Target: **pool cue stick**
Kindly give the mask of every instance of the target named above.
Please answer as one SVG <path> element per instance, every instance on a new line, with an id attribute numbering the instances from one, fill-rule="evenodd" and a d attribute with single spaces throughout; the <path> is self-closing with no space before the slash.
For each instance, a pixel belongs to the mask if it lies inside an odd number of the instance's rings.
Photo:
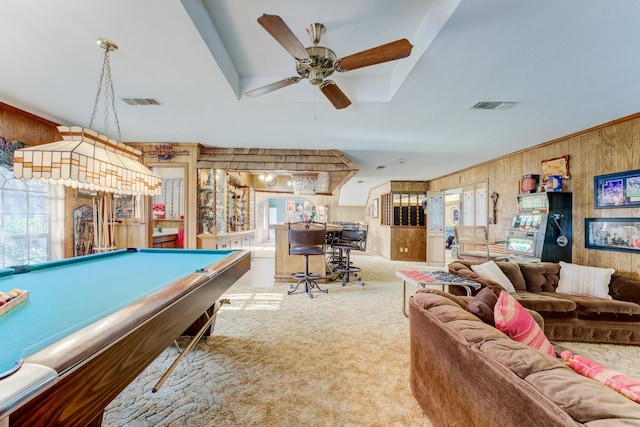
<path id="1" fill-rule="evenodd" d="M 109 213 L 109 233 L 110 241 L 109 245 L 111 250 L 115 249 L 115 240 L 114 236 L 115 218 L 115 197 L 113 193 L 110 193 L 110 205 L 108 215 Z"/>
<path id="2" fill-rule="evenodd" d="M 93 213 L 92 218 L 93 228 L 93 232 L 94 248 L 98 248 L 98 232 L 97 223 L 98 225 L 97 218 L 96 202 L 95 198 L 92 198 Z M 82 254 L 85 255 L 85 253 Z"/>
<path id="3" fill-rule="evenodd" d="M 223 298 L 218 301 L 220 303 L 218 307 L 214 309 L 213 313 L 208 319 L 204 326 L 199 330 L 189 343 L 172 364 L 162 376 L 153 388 L 152 393 L 157 392 L 171 374 L 175 368 L 181 360 L 191 349 L 195 345 L 210 326 L 223 304 L 229 304 L 230 300 L 226 298 Z"/>

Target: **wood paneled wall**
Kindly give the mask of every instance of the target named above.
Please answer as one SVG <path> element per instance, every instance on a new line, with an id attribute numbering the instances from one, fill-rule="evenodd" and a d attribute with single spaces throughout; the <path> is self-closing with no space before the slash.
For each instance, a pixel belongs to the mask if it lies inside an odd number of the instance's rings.
<path id="1" fill-rule="evenodd" d="M 58 124 L 36 116 L 8 105 L 0 102 L 0 136 L 7 138 L 7 139 L 20 141 L 32 146 L 62 140 L 56 128 Z"/>
<path id="2" fill-rule="evenodd" d="M 516 212 L 516 200 L 522 175 L 531 173 L 536 174 L 541 173 L 541 161 L 569 154 L 570 175 L 571 179 L 563 181 L 563 191 L 571 191 L 573 195 L 573 230 L 572 253 L 573 262 L 577 264 L 614 268 L 618 274 L 640 280 L 640 254 L 589 249 L 585 249 L 584 219 L 602 217 L 640 217 L 640 208 L 594 209 L 594 175 L 640 169 L 640 113 L 552 141 L 427 182 L 430 192 L 462 187 L 467 184 L 487 179 L 489 194 L 494 191 L 499 193 L 497 219 L 497 224 L 488 226 L 492 238 L 503 238 L 513 216 Z"/>

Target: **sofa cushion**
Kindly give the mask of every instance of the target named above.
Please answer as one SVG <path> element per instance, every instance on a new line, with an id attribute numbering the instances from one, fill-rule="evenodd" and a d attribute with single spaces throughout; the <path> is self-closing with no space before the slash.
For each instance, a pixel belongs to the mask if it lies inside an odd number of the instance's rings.
<path id="1" fill-rule="evenodd" d="M 520 263 L 519 266 L 526 284 L 526 290 L 530 292 L 553 292 L 558 285 L 560 268 L 559 264 L 550 262 L 541 262 L 539 263 Z"/>
<path id="2" fill-rule="evenodd" d="M 613 321 L 629 321 L 636 322 L 640 321 L 640 305 L 630 302 L 579 295 L 561 294 L 556 294 L 561 298 L 572 301 L 576 304 L 576 313 L 578 318 L 588 320 Z"/>
<path id="3" fill-rule="evenodd" d="M 471 269 L 477 273 L 482 277 L 486 278 L 493 281 L 497 283 L 504 288 L 507 292 L 512 293 L 516 291 L 513 285 L 508 278 L 503 272 L 496 264 L 494 261 L 488 261 L 482 264 L 471 265 Z"/>
<path id="4" fill-rule="evenodd" d="M 500 292 L 500 288 L 491 286 L 485 287 L 467 303 L 466 310 L 472 313 L 482 320 L 483 322 L 492 326 L 495 326 L 494 317 L 494 308 Z"/>
<path id="5" fill-rule="evenodd" d="M 578 315 L 576 311 L 577 307 L 575 302 L 553 292 L 541 292 L 537 293 L 527 292 L 518 292 L 512 295 L 515 299 L 519 301 L 522 306 L 528 309 L 533 310 L 539 313 L 545 318 L 553 319 L 568 318 L 574 318 Z"/>
<path id="6" fill-rule="evenodd" d="M 611 279 L 610 285 L 609 286 L 610 290 L 609 292 L 613 299 L 634 302 L 640 305 L 640 282 L 626 277 L 614 274 Z"/>
<path id="7" fill-rule="evenodd" d="M 565 364 L 578 373 L 592 379 L 600 382 L 633 401 L 640 403 L 640 382 L 632 378 L 585 357 L 584 356 L 574 355 L 571 351 L 566 350 L 561 352 L 561 359 Z"/>
<path id="8" fill-rule="evenodd" d="M 616 270 L 609 268 L 602 268 L 573 264 L 560 261 L 560 279 L 556 292 L 577 295 L 587 295 L 607 299 L 611 299 L 609 292 L 609 285 L 611 276 Z"/>
<path id="9" fill-rule="evenodd" d="M 555 357 L 555 352 L 552 346 L 545 336 L 543 331 L 523 306 L 518 303 L 518 301 L 505 291 L 501 291 L 494 310 L 494 315 L 496 328 L 508 335 L 512 339 L 524 343 L 554 357 Z"/>
<path id="10" fill-rule="evenodd" d="M 496 264 L 502 271 L 507 277 L 517 291 L 526 291 L 526 284 L 525 279 L 518 263 L 508 262 L 496 262 Z"/>

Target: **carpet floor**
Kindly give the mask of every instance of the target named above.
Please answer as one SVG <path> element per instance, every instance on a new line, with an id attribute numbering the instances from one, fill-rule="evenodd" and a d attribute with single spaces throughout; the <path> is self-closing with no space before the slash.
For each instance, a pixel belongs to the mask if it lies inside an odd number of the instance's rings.
<path id="1" fill-rule="evenodd" d="M 363 286 L 333 282 L 322 286 L 330 292 L 309 298 L 304 294 L 287 295 L 288 285 L 273 282 L 274 260 L 267 254 L 254 256 L 251 270 L 225 293 L 232 303 L 223 306 L 217 318 L 213 335 L 197 344 L 183 360 L 157 393 L 151 393 L 152 388 L 178 355 L 176 347 L 169 347 L 106 408 L 103 422 L 105 426 L 383 426 L 432 426 L 413 397 L 408 384 L 409 364 L 409 321 L 402 313 L 402 282 L 394 276 L 397 269 L 430 269 L 423 263 L 390 261 L 372 254 L 353 254 L 354 263 L 362 267 Z M 566 348 L 597 360 L 634 377 L 640 378 L 640 366 L 637 362 L 640 351 L 637 347 L 575 343 L 560 343 Z M 178 342 L 185 346 L 186 340 L 181 338 Z"/>

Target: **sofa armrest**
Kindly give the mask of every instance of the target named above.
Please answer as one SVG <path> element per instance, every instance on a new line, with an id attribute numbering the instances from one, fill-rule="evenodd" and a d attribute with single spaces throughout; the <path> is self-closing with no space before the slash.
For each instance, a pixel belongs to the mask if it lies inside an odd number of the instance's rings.
<path id="1" fill-rule="evenodd" d="M 450 273 L 458 275 L 467 279 L 475 281 L 481 284 L 481 288 L 472 292 L 473 296 L 481 289 L 488 286 L 495 286 L 501 289 L 503 288 L 499 283 L 481 276 L 470 268 L 471 264 L 480 264 L 483 262 L 476 262 L 465 260 L 458 260 L 460 261 L 455 261 L 448 265 L 448 270 Z M 456 286 L 449 290 L 449 292 L 459 295 L 465 295 L 464 290 L 460 287 Z"/>
<path id="2" fill-rule="evenodd" d="M 635 280 L 621 276 L 613 275 L 609 287 L 610 288 L 609 293 L 613 299 L 618 300 L 633 302 L 640 305 L 640 281 Z"/>

